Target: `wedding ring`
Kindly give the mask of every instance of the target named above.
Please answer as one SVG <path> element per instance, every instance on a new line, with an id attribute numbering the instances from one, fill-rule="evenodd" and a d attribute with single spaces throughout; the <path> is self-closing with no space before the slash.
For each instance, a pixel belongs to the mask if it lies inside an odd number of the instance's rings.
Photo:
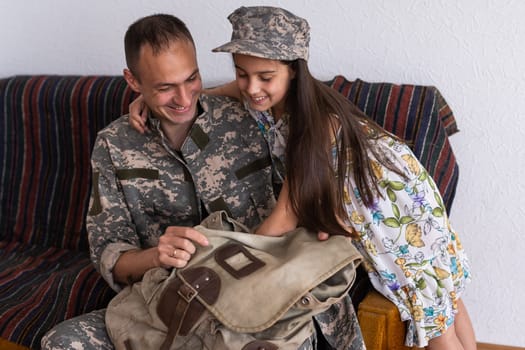
<path id="1" fill-rule="evenodd" d="M 171 252 L 170 257 L 174 258 L 176 255 L 177 250 L 175 248 L 172 253 Z"/>

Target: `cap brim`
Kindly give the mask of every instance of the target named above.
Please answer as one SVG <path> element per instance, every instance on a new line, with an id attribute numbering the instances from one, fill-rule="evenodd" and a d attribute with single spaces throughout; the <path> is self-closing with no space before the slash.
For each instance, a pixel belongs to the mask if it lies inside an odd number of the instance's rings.
<path id="1" fill-rule="evenodd" d="M 278 57 L 282 56 L 282 53 L 277 51 L 275 47 L 271 47 L 262 43 L 262 42 L 251 40 L 235 40 L 228 43 L 222 45 L 213 49 L 212 48 L 212 52 L 222 52 L 240 54 L 264 58 L 273 59 L 280 59 Z"/>

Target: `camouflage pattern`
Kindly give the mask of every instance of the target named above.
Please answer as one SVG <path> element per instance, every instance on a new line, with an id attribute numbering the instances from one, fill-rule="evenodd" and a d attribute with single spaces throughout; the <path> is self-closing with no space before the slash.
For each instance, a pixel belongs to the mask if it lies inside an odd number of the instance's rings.
<path id="1" fill-rule="evenodd" d="M 265 6 L 255 6 L 253 7 L 241 7 L 234 11 L 228 18 L 232 25 L 232 34 L 231 41 L 212 50 L 214 52 L 225 52 L 242 54 L 276 60 L 292 61 L 298 59 L 308 60 L 309 40 L 310 40 L 309 25 L 306 20 L 280 8 Z"/>
<path id="2" fill-rule="evenodd" d="M 359 325 L 357 315 L 353 306 L 350 296 L 346 297 L 334 304 L 326 311 L 313 317 L 318 325 L 321 332 L 329 345 L 334 349 L 342 349 L 359 350 L 366 349 L 361 331 Z"/>
<path id="3" fill-rule="evenodd" d="M 106 330 L 105 323 L 105 309 L 101 309 L 85 314 L 76 317 L 63 322 L 57 325 L 42 338 L 41 343 L 42 349 L 53 350 L 62 350 L 66 349 L 77 350 L 110 350 L 114 349 Z"/>
<path id="4" fill-rule="evenodd" d="M 268 216 L 275 203 L 275 195 L 272 188 L 271 161 L 267 146 L 256 125 L 239 103 L 230 99 L 203 95 L 199 101 L 204 112 L 198 116 L 180 151 L 176 152 L 168 146 L 157 120 L 151 119 L 152 134 L 140 134 L 129 125 L 127 116 L 121 117 L 99 133 L 92 156 L 94 179 L 93 193 L 87 223 L 92 262 L 116 292 L 121 288 L 113 281 L 112 270 L 119 256 L 127 250 L 152 247 L 158 245 L 158 237 L 163 234 L 167 226 L 194 226 L 200 223 L 206 214 L 201 212 L 201 200 L 208 213 L 225 209 L 232 217 L 251 228 Z"/>

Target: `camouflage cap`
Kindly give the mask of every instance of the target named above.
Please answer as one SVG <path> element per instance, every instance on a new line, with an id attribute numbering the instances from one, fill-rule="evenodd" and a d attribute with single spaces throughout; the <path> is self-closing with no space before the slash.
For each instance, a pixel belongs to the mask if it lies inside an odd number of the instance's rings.
<path id="1" fill-rule="evenodd" d="M 232 34 L 231 41 L 212 50 L 214 52 L 225 52 L 242 54 L 270 59 L 291 61 L 298 59 L 308 60 L 308 50 L 310 37 L 309 30 L 309 25 L 306 20 L 280 8 L 265 6 L 256 6 L 252 7 L 240 7 L 227 17 L 232 24 Z"/>

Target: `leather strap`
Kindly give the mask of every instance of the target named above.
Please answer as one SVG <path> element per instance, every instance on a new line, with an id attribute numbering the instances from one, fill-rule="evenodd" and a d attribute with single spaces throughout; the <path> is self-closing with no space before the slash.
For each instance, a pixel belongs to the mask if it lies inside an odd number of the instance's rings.
<path id="1" fill-rule="evenodd" d="M 212 270 L 202 266 L 181 271 L 180 276 L 173 279 L 165 288 L 159 300 L 157 311 L 159 317 L 168 328 L 167 334 L 166 338 L 161 347 L 162 350 L 168 350 L 175 339 L 177 335 L 187 335 L 206 309 L 197 297 L 201 299 L 209 305 L 213 305 L 216 301 L 219 295 L 221 284 L 219 276 Z"/>

